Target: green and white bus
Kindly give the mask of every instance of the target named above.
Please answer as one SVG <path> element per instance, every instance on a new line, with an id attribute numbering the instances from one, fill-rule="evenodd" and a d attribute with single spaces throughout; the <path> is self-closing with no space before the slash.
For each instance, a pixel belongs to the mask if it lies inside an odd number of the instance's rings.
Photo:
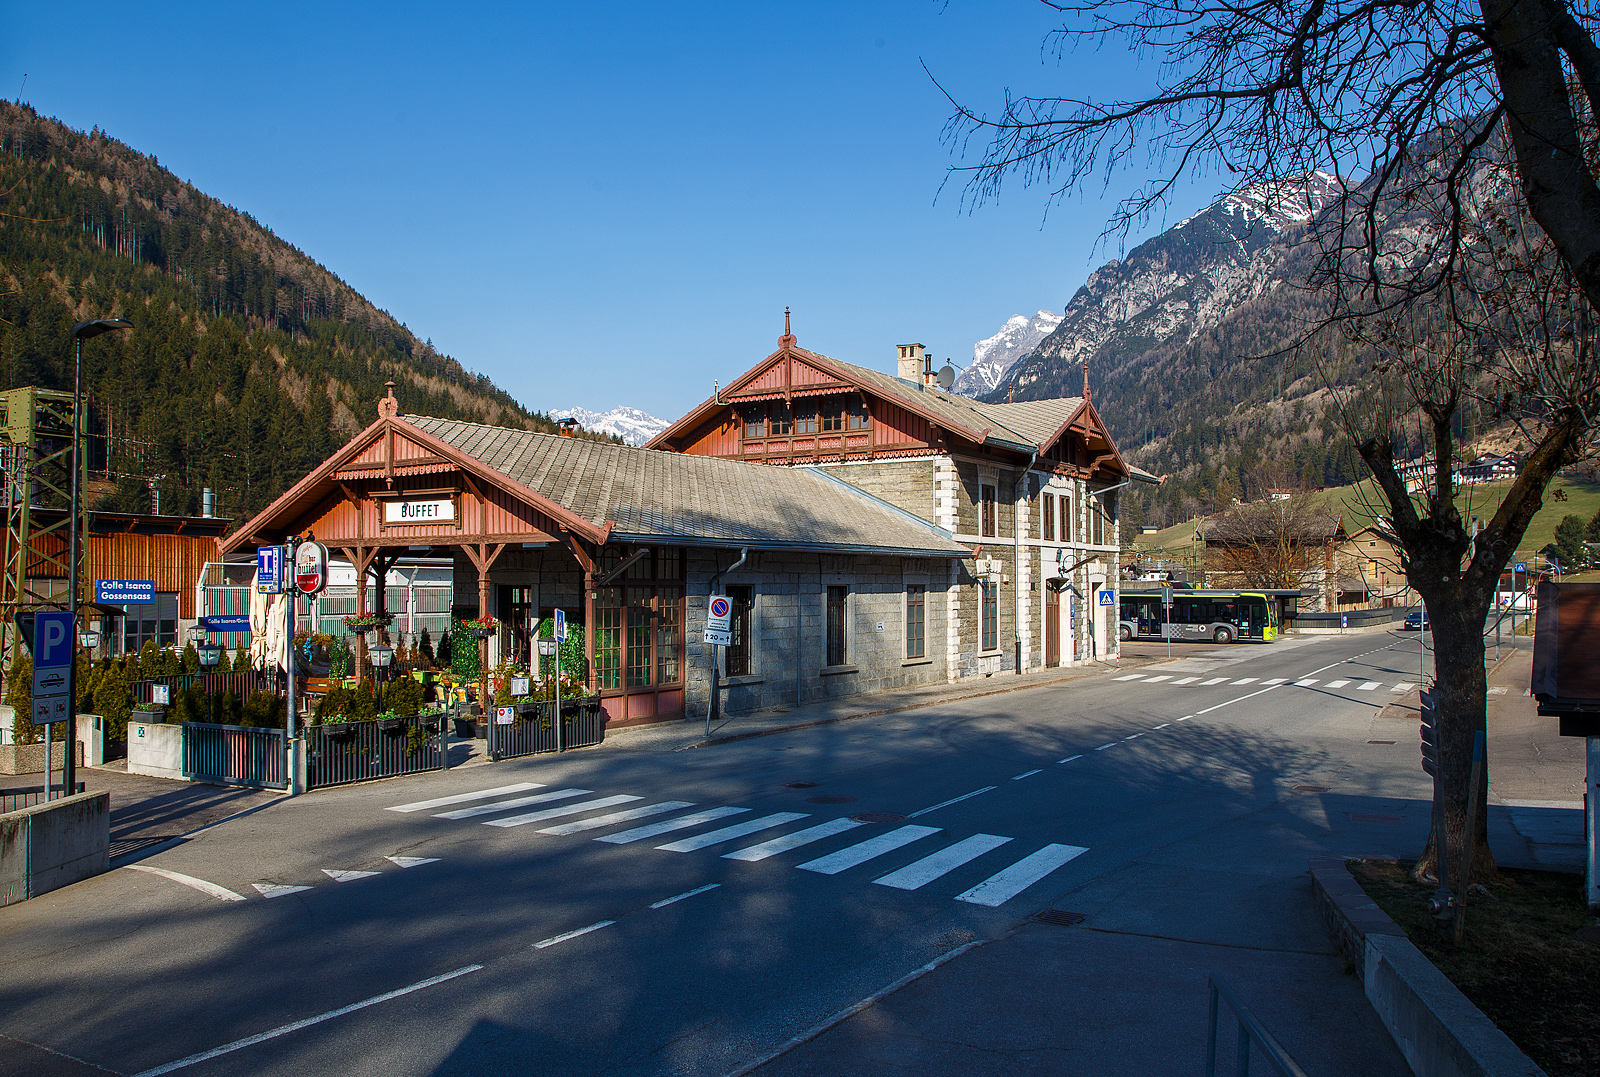
<path id="1" fill-rule="evenodd" d="M 1144 639 L 1209 640 L 1218 643 L 1241 641 L 1272 642 L 1278 638 L 1279 632 L 1276 604 L 1265 593 L 1228 590 L 1194 590 L 1144 587 L 1136 590 L 1122 590 L 1120 597 L 1119 635 L 1122 640 Z M 1170 594 L 1170 611 L 1166 604 Z"/>

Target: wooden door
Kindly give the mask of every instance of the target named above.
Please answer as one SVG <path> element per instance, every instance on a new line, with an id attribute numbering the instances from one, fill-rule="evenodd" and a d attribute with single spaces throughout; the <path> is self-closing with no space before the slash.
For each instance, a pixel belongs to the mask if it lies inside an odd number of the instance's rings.
<path id="1" fill-rule="evenodd" d="M 1044 628 L 1045 644 L 1045 667 L 1056 667 L 1060 665 L 1060 593 L 1053 581 L 1046 581 L 1045 588 Z"/>

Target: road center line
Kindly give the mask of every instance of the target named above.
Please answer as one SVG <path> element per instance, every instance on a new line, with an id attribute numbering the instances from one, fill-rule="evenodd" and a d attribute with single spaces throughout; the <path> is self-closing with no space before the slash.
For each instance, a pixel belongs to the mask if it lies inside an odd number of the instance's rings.
<path id="1" fill-rule="evenodd" d="M 1198 716 L 1266 693 L 1274 690 L 1281 686 L 1275 685 L 1225 702 L 1197 712 L 1192 717 Z"/>
<path id="2" fill-rule="evenodd" d="M 1159 730 L 1167 727 L 1172 723 L 1163 723 L 1153 728 L 1153 730 Z"/>
<path id="3" fill-rule="evenodd" d="M 992 785 L 931 806 L 912 813 L 906 818 L 916 818 L 936 810 L 940 809 L 993 790 L 998 787 Z"/>
<path id="4" fill-rule="evenodd" d="M 543 949 L 614 924 L 615 920 L 604 920 L 599 922 L 552 937 L 533 944 L 533 949 Z"/>
<path id="5" fill-rule="evenodd" d="M 674 903 L 720 887 L 721 883 L 711 883 L 671 897 L 655 902 L 648 906 L 651 909 L 659 909 Z"/>
<path id="6" fill-rule="evenodd" d="M 365 1000 L 298 1021 L 157 1067 L 140 1072 L 133 1077 L 156 1077 L 212 1059 L 353 1012 L 480 970 L 484 965 L 472 964 Z"/>
<path id="7" fill-rule="evenodd" d="M 1076 760 L 1082 758 L 1081 754 L 1077 754 L 1058 761 L 1058 764 L 1068 763 Z"/>
<path id="8" fill-rule="evenodd" d="M 164 869 L 140 864 L 124 865 L 124 869 L 145 872 L 159 876 L 192 888 L 221 900 L 234 901 L 246 901 L 244 896 L 221 886 L 195 877 Z"/>
<path id="9" fill-rule="evenodd" d="M 1015 776 L 1010 780 L 1017 781 L 1036 774 L 1041 773 L 1041 769 L 1034 769 Z"/>

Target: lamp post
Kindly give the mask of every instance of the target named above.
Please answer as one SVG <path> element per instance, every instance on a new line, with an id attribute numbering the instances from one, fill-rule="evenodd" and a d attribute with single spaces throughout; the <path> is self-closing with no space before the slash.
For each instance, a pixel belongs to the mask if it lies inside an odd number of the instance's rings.
<path id="1" fill-rule="evenodd" d="M 72 475 L 70 485 L 70 503 L 71 519 L 69 543 L 69 611 L 76 631 L 79 602 L 80 515 L 82 460 L 82 340 L 114 331 L 134 328 L 133 324 L 125 319 L 114 318 L 79 321 L 72 326 L 70 333 L 75 345 L 73 405 Z M 75 792 L 77 691 L 76 678 L 76 654 L 69 667 L 67 692 L 70 716 L 68 722 L 66 756 L 63 768 L 64 791 L 68 796 Z"/>
<path id="2" fill-rule="evenodd" d="M 368 657 L 374 668 L 376 681 L 380 691 L 387 679 L 386 673 L 394 658 L 394 649 L 380 640 L 368 647 Z"/>

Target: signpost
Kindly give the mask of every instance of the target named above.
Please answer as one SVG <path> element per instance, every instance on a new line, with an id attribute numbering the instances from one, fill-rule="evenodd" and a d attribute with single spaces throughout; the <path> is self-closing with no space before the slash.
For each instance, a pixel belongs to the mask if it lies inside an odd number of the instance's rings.
<path id="1" fill-rule="evenodd" d="M 32 722 L 45 726 L 45 798 L 52 799 L 52 731 L 55 724 L 67 723 L 66 751 L 73 752 L 75 738 L 69 725 L 75 709 L 71 697 L 70 675 L 75 652 L 74 615 L 68 612 L 46 611 L 35 614 L 32 650 L 33 657 Z"/>
<path id="2" fill-rule="evenodd" d="M 96 581 L 96 602 L 111 605 L 148 604 L 155 602 L 154 582 L 149 580 L 113 580 L 104 579 Z"/>
<path id="3" fill-rule="evenodd" d="M 286 582 L 284 570 L 284 547 L 276 546 L 265 546 L 257 549 L 256 591 L 262 594 L 279 594 L 284 591 Z"/>
<path id="4" fill-rule="evenodd" d="M 726 595 L 713 595 L 710 600 L 708 614 L 703 639 L 704 645 L 728 646 L 731 642 L 731 604 Z"/>
<path id="5" fill-rule="evenodd" d="M 301 594 L 314 595 L 321 593 L 327 585 L 327 570 L 328 558 L 326 549 L 321 543 L 311 540 L 300 543 L 295 554 L 295 587 Z"/>

